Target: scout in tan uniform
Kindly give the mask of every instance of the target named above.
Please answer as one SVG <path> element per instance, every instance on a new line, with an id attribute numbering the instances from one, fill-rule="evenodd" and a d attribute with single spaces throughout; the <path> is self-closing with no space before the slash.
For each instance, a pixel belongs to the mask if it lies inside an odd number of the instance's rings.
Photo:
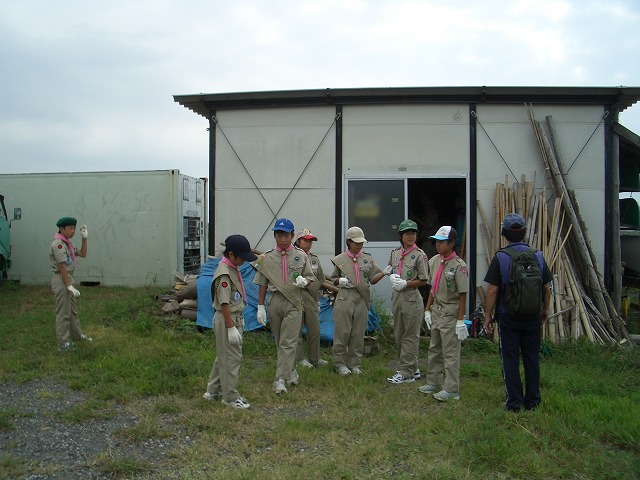
<path id="1" fill-rule="evenodd" d="M 428 361 L 425 385 L 419 387 L 419 391 L 426 394 L 432 394 L 438 401 L 459 400 L 459 377 L 461 341 L 468 337 L 468 332 L 464 320 L 466 305 L 466 294 L 468 290 L 468 272 L 465 262 L 456 255 L 455 248 L 458 237 L 456 230 L 449 226 L 443 226 L 430 238 L 434 239 L 438 255 L 429 259 L 429 274 L 432 287 L 425 309 L 425 321 L 431 332 L 431 339 L 428 355 Z M 435 394 L 438 385 L 443 389 Z"/>
<path id="2" fill-rule="evenodd" d="M 297 385 L 299 381 L 298 372 L 294 369 L 297 344 L 301 327 L 303 306 L 302 291 L 313 283 L 314 277 L 308 257 L 304 251 L 292 245 L 294 227 L 292 222 L 285 218 L 277 219 L 273 228 L 276 248 L 262 254 L 253 265 L 257 271 L 253 282 L 259 286 L 257 313 L 257 321 L 266 326 L 267 310 L 277 349 L 277 363 L 276 376 L 273 387 L 276 394 L 287 393 L 286 383 Z M 270 293 L 265 310 L 265 301 L 267 292 Z"/>
<path id="3" fill-rule="evenodd" d="M 55 235 L 50 248 L 49 259 L 53 275 L 51 282 L 51 287 L 56 301 L 56 329 L 58 348 L 62 352 L 73 347 L 71 340 L 80 341 L 91 341 L 92 339 L 81 332 L 80 322 L 77 311 L 76 298 L 80 296 L 80 292 L 73 286 L 73 276 L 77 263 L 77 257 L 86 257 L 87 251 L 87 241 L 88 233 L 86 225 L 82 225 L 80 229 L 82 240 L 81 249 L 76 249 L 71 243 L 70 239 L 75 235 L 77 220 L 71 217 L 64 217 L 59 219 L 56 225 L 59 230 Z"/>
<path id="4" fill-rule="evenodd" d="M 312 234 L 310 230 L 305 228 L 299 231 L 294 238 L 294 245 L 304 250 L 308 257 L 315 277 L 314 281 L 307 289 L 303 289 L 302 294 L 304 307 L 302 324 L 306 327 L 308 357 L 304 359 L 304 344 L 302 335 L 299 336 L 296 358 L 296 363 L 301 366 L 308 368 L 316 367 L 319 365 L 326 365 L 328 361 L 320 359 L 320 334 L 319 311 L 319 293 L 322 283 L 325 282 L 325 277 L 318 257 L 310 251 L 313 243 L 317 238 Z"/>
<path id="5" fill-rule="evenodd" d="M 346 234 L 347 250 L 331 260 L 335 267 L 331 277 L 334 284 L 340 287 L 334 303 L 334 335 L 332 353 L 334 369 L 341 375 L 361 374 L 361 359 L 364 348 L 364 337 L 367 325 L 369 306 L 371 301 L 369 285 L 377 283 L 384 275 L 370 254 L 361 251 L 366 240 L 362 229 L 354 226 L 348 229 Z"/>
<path id="6" fill-rule="evenodd" d="M 420 331 L 424 309 L 423 300 L 418 288 L 427 285 L 427 256 L 416 244 L 418 233 L 417 223 L 411 220 L 404 220 L 400 225 L 398 230 L 401 243 L 401 247 L 392 250 L 388 266 L 384 270 L 385 274 L 390 274 L 393 288 L 392 299 L 392 308 L 394 320 L 394 334 L 398 352 L 399 370 L 392 376 L 387 378 L 388 383 L 397 384 L 414 382 L 416 375 L 419 379 L 418 359 Z"/>
<path id="7" fill-rule="evenodd" d="M 248 240 L 243 235 L 230 235 L 225 241 L 224 257 L 220 262 L 215 272 L 211 285 L 214 313 L 213 324 L 216 340 L 216 351 L 217 355 L 207 383 L 207 389 L 203 397 L 208 400 L 214 400 L 221 399 L 223 404 L 239 409 L 249 408 L 250 404 L 239 394 L 236 388 L 239 380 L 239 372 L 242 356 L 242 334 L 244 323 L 242 313 L 247 300 L 241 273 L 238 269 L 246 261 L 253 261 L 258 258 L 251 250 Z"/>

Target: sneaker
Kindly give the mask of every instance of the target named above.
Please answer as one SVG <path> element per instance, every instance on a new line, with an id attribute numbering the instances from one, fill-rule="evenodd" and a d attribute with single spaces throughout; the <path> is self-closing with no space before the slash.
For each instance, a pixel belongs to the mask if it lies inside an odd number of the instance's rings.
<path id="1" fill-rule="evenodd" d="M 203 398 L 210 401 L 220 401 L 222 398 L 222 394 L 220 393 L 212 393 L 206 392 L 203 394 Z"/>
<path id="2" fill-rule="evenodd" d="M 86 335 L 82 334 L 81 335 L 80 339 L 81 341 L 92 342 L 92 338 Z"/>
<path id="3" fill-rule="evenodd" d="M 67 351 L 75 349 L 75 345 L 74 344 L 70 342 L 67 342 L 60 346 L 59 344 L 58 349 L 59 351 L 64 352 L 62 351 Z"/>
<path id="4" fill-rule="evenodd" d="M 247 401 L 243 398 L 241 397 L 231 402 L 228 402 L 223 399 L 222 404 L 238 409 L 246 409 L 250 407 L 250 404 L 246 402 Z"/>
<path id="5" fill-rule="evenodd" d="M 413 377 L 415 380 L 419 380 L 421 378 L 421 374 L 420 369 L 417 369 L 414 373 Z"/>
<path id="6" fill-rule="evenodd" d="M 351 369 L 351 373 L 353 373 L 355 375 L 360 375 L 364 372 L 358 367 L 355 367 Z"/>
<path id="7" fill-rule="evenodd" d="M 278 380 L 274 381 L 273 386 L 274 390 L 277 395 L 284 393 L 287 393 L 287 388 L 286 388 L 284 379 L 276 379 Z"/>
<path id="8" fill-rule="evenodd" d="M 292 369 L 291 376 L 289 382 L 292 385 L 298 385 L 299 381 L 299 376 L 298 372 L 294 369 L 293 371 Z"/>
<path id="9" fill-rule="evenodd" d="M 338 367 L 337 372 L 339 375 L 346 376 L 351 374 L 352 373 L 350 369 L 347 367 L 343 365 L 343 366 Z"/>
<path id="10" fill-rule="evenodd" d="M 444 390 L 441 390 L 440 392 L 433 394 L 433 396 L 436 400 L 440 401 L 445 402 L 449 400 L 459 400 L 460 398 L 458 393 L 456 392 L 448 392 Z"/>
<path id="11" fill-rule="evenodd" d="M 422 393 L 427 394 L 433 394 L 436 390 L 437 389 L 436 385 L 430 384 L 426 384 L 421 386 L 417 389 Z"/>
<path id="12" fill-rule="evenodd" d="M 314 365 L 306 359 L 304 359 L 296 364 L 299 366 L 305 368 L 314 368 Z"/>
<path id="13" fill-rule="evenodd" d="M 318 366 L 327 366 L 329 362 L 323 359 L 318 359 Z"/>
<path id="14" fill-rule="evenodd" d="M 400 373 L 396 372 L 392 377 L 388 377 L 387 380 L 390 384 L 395 384 L 410 383 L 415 381 L 414 377 L 405 377 Z"/>

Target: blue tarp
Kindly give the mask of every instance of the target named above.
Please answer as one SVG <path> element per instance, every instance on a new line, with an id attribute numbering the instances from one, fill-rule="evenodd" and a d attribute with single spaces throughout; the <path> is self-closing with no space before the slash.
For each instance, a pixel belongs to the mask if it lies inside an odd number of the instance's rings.
<path id="1" fill-rule="evenodd" d="M 214 274 L 221 259 L 216 257 L 211 259 L 201 267 L 201 271 L 197 280 L 197 319 L 196 324 L 201 327 L 209 329 L 213 328 L 213 312 L 211 293 L 211 285 Z M 243 311 L 243 315 L 245 319 L 244 331 L 257 330 L 263 327 L 256 319 L 258 296 L 258 286 L 253 283 L 255 272 L 247 261 L 239 268 L 245 286 L 248 302 Z M 333 342 L 333 308 L 328 298 L 321 297 L 319 314 L 321 342 Z M 380 329 L 381 319 L 371 306 L 369 311 L 367 332 L 372 332 Z"/>

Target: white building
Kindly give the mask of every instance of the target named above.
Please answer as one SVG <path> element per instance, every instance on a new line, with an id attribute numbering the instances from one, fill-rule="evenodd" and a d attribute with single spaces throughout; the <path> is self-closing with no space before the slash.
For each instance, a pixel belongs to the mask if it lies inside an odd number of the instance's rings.
<path id="1" fill-rule="evenodd" d="M 619 274 L 618 170 L 624 146 L 638 137 L 617 124 L 618 113 L 640 100 L 640 88 L 606 87 L 432 87 L 405 88 L 339 89 L 211 94 L 177 95 L 173 99 L 209 121 L 210 151 L 210 247 L 216 246 L 230 233 L 243 233 L 260 251 L 273 247 L 271 228 L 275 217 L 289 217 L 297 228 L 309 227 L 319 239 L 313 250 L 322 257 L 325 270 L 330 270 L 329 257 L 344 249 L 344 233 L 350 225 L 362 226 L 369 242 L 365 247 L 382 265 L 387 262 L 390 249 L 398 245 L 397 225 L 408 216 L 420 216 L 426 201 L 437 210 L 437 224 L 452 224 L 467 235 L 467 255 L 472 285 L 481 285 L 487 265 L 479 227 L 477 200 L 488 209 L 493 209 L 493 193 L 497 182 L 535 179 L 537 189 L 546 183 L 544 168 L 524 104 L 531 103 L 538 121 L 552 115 L 558 134 L 557 143 L 569 167 L 566 181 L 575 192 L 591 237 L 592 246 L 607 284 L 614 288 Z M 632 146 L 632 157 L 630 161 L 639 165 L 638 146 Z M 378 293 L 388 298 L 389 286 L 377 287 Z"/>

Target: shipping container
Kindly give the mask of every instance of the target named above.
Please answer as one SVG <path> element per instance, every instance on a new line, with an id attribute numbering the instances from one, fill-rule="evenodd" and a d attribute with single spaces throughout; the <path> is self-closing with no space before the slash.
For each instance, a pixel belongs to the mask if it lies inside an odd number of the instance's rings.
<path id="1" fill-rule="evenodd" d="M 8 204 L 7 208 L 18 205 L 22 208 L 23 219 L 12 226 L 12 266 L 8 278 L 26 284 L 44 284 L 51 280 L 51 269 L 48 258 L 50 245 L 57 230 L 56 223 L 60 217 L 69 216 L 77 218 L 79 226 L 86 223 L 89 233 L 87 258 L 80 258 L 75 277 L 76 283 L 133 286 L 151 285 L 166 286 L 173 284 L 173 271 L 183 274 L 197 274 L 206 255 L 207 180 L 180 174 L 179 169 L 168 170 L 104 172 L 0 174 L 0 186 Z M 79 248 L 81 240 L 78 232 L 71 242 Z"/>

